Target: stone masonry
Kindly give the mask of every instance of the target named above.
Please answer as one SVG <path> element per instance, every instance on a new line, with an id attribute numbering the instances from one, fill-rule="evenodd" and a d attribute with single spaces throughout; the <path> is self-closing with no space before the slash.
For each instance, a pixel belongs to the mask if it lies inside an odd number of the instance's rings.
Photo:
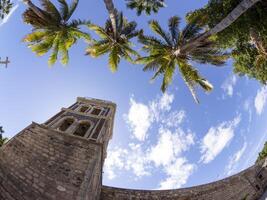
<path id="1" fill-rule="evenodd" d="M 222 180 L 207 184 L 183 189 L 156 191 L 123 189 L 110 187 L 102 185 L 102 169 L 106 155 L 108 143 L 112 136 L 113 125 L 116 106 L 114 103 L 106 101 L 94 99 L 78 98 L 76 103 L 68 108 L 63 108 L 60 112 L 43 124 L 33 123 L 27 127 L 14 137 L 0 149 L 0 200 L 240 200 L 258 200 L 266 190 L 267 186 L 267 169 L 265 160 L 257 164 L 238 174 Z"/>

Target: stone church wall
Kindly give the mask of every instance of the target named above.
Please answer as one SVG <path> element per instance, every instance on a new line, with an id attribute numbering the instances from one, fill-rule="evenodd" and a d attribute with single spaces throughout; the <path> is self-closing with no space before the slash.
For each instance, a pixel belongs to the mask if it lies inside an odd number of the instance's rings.
<path id="1" fill-rule="evenodd" d="M 260 198 L 261 194 L 265 191 L 267 184 L 267 179 L 266 168 L 261 165 L 264 163 L 262 163 L 253 166 L 238 174 L 222 180 L 207 184 L 194 187 L 181 189 L 171 190 L 154 191 L 144 190 L 135 190 L 116 188 L 105 186 L 102 187 L 101 196 L 100 200 L 167 200 L 256 200 Z"/>
<path id="2" fill-rule="evenodd" d="M 79 137 L 73 136 L 48 129 L 44 126 L 33 123 L 12 139 L 0 150 L 0 200 L 88 200 L 97 199 L 100 191 L 101 177 L 101 157 L 102 147 L 98 144 L 89 141 Z"/>

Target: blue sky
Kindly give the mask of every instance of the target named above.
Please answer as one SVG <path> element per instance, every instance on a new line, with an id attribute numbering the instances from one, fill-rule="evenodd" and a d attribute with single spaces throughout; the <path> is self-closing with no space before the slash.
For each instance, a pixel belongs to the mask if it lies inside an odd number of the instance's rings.
<path id="1" fill-rule="evenodd" d="M 114 135 L 108 150 L 108 156 L 104 169 L 104 184 L 120 187 L 155 189 L 160 189 L 187 187 L 220 179 L 238 172 L 254 163 L 258 153 L 267 139 L 266 110 L 267 88 L 263 87 L 257 82 L 244 77 L 237 77 L 232 74 L 232 64 L 231 59 L 223 68 L 218 68 L 207 65 L 196 65 L 200 72 L 214 85 L 214 89 L 209 95 L 198 89 L 198 94 L 202 104 L 195 104 L 188 90 L 177 73 L 172 85 L 164 95 L 160 91 L 161 79 L 157 79 L 153 84 L 149 83 L 152 74 L 142 72 L 142 66 L 121 62 L 118 73 L 112 74 L 107 66 L 107 57 L 93 59 L 83 54 L 87 44 L 80 42 L 70 50 L 70 62 L 65 68 L 58 64 L 50 68 L 46 65 L 48 56 L 36 57 L 21 40 L 31 30 L 30 26 L 23 24 L 21 16 L 26 7 L 20 2 L 14 2 L 16 6 L 13 13 L 0 26 L 0 57 L 9 56 L 11 63 L 7 69 L 0 65 L 0 123 L 4 128 L 6 137 L 12 137 L 33 121 L 42 123 L 59 111 L 61 107 L 66 107 L 72 104 L 78 96 L 91 97 L 109 100 L 116 102 L 118 107 L 115 120 Z M 123 0 L 116 0 L 116 7 L 124 12 L 128 19 L 137 21 L 139 28 L 145 28 L 145 33 L 151 33 L 147 28 L 147 20 L 156 19 L 166 27 L 168 17 L 175 15 L 184 16 L 189 11 L 204 6 L 207 0 L 192 0 L 166 1 L 168 7 L 161 10 L 158 15 L 136 17 L 135 12 L 126 9 Z M 81 1 L 75 14 L 74 18 L 88 19 L 97 24 L 103 25 L 108 16 L 102 1 Z"/>

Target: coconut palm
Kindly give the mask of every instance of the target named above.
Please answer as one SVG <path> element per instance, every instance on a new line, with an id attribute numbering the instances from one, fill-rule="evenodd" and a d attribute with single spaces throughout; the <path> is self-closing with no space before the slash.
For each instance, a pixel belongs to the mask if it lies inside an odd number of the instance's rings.
<path id="1" fill-rule="evenodd" d="M 127 7 L 131 9 L 135 9 L 137 13 L 138 17 L 139 16 L 141 15 L 143 11 L 148 15 L 152 14 L 150 13 L 152 12 L 157 13 L 159 9 L 165 6 L 164 1 L 165 0 L 125 0 L 129 3 L 127 3 Z"/>
<path id="2" fill-rule="evenodd" d="M 196 86 L 200 86 L 207 91 L 211 91 L 213 87 L 206 79 L 202 77 L 196 69 L 192 66 L 191 61 L 194 61 L 198 63 L 208 63 L 219 66 L 224 64 L 228 56 L 220 51 L 216 46 L 215 42 L 211 39 L 205 38 L 207 39 L 201 41 L 199 45 L 193 48 L 189 48 L 185 51 L 180 49 L 194 38 L 201 36 L 201 29 L 194 23 L 188 24 L 183 30 L 179 31 L 180 18 L 176 16 L 170 18 L 168 23 L 169 31 L 168 33 L 164 31 L 157 21 L 150 21 L 150 29 L 162 38 L 162 39 L 150 36 L 146 36 L 140 33 L 139 40 L 143 45 L 143 49 L 150 55 L 137 59 L 137 63 L 145 64 L 144 71 L 152 70 L 156 72 L 152 78 L 153 80 L 160 75 L 163 75 L 163 80 L 161 88 L 163 93 L 171 82 L 177 66 L 178 70 L 180 71 L 181 75 L 192 94 L 194 99 L 197 103 L 199 102 L 196 96 L 195 89 Z"/>
<path id="3" fill-rule="evenodd" d="M 133 62 L 134 60 L 131 56 L 138 56 L 138 53 L 132 49 L 132 44 L 130 41 L 132 38 L 138 35 L 138 31 L 136 29 L 137 24 L 134 22 L 129 22 L 124 18 L 122 13 L 117 13 L 116 11 L 115 22 L 116 27 L 113 28 L 111 19 L 107 20 L 104 28 L 93 24 L 89 25 L 89 28 L 96 32 L 99 36 L 101 40 L 93 40 L 89 46 L 86 51 L 87 54 L 93 57 L 98 57 L 108 53 L 109 55 L 109 66 L 112 72 L 116 71 L 120 62 L 121 58 L 123 58 L 129 62 Z"/>
<path id="4" fill-rule="evenodd" d="M 7 15 L 8 15 L 13 5 L 10 0 L 0 0 L 0 19 L 2 19 Z"/>
<path id="5" fill-rule="evenodd" d="M 75 20 L 70 20 L 70 19 L 76 8 L 79 0 L 74 0 L 70 6 L 66 2 L 65 0 L 58 0 L 60 7 L 59 11 L 56 7 L 51 1 L 47 0 L 40 0 L 43 8 L 39 8 L 33 4 L 30 0 L 23 0 L 29 7 L 23 14 L 24 22 L 29 24 L 33 26 L 33 31 L 24 38 L 24 42 L 29 42 L 28 46 L 39 56 L 46 54 L 47 52 L 51 50 L 51 54 L 48 61 L 48 65 L 52 65 L 56 62 L 59 53 L 61 56 L 61 63 L 65 65 L 68 63 L 69 58 L 68 51 L 72 45 L 76 43 L 78 39 L 83 38 L 81 39 L 90 40 L 90 36 L 86 32 L 81 31 L 80 26 L 85 25 L 90 25 L 89 21 Z"/>

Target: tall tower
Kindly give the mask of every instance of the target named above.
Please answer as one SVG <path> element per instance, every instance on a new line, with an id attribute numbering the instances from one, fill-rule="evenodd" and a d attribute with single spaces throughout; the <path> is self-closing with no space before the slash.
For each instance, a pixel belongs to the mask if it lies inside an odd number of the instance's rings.
<path id="1" fill-rule="evenodd" d="M 64 108 L 57 114 L 43 124 L 32 123 L 3 146 L 0 152 L 0 200 L 94 200 L 99 199 L 102 182 L 102 168 L 106 153 L 108 143 L 112 136 L 113 125 L 116 106 L 114 103 L 96 99 L 78 98 L 76 103 L 68 108 Z"/>

